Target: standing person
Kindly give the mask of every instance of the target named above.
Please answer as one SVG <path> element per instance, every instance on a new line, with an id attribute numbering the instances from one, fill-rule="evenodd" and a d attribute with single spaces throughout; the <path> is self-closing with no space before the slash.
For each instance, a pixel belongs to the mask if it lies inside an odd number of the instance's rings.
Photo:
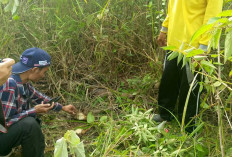
<path id="1" fill-rule="evenodd" d="M 76 108 L 72 105 L 63 106 L 59 103 L 55 103 L 49 104 L 50 98 L 44 95 L 35 89 L 29 81 L 36 82 L 43 78 L 48 70 L 51 63 L 51 58 L 49 54 L 43 50 L 38 48 L 31 48 L 24 51 L 20 58 L 19 62 L 13 65 L 12 71 L 13 75 L 7 80 L 7 82 L 0 87 L 0 96 L 2 101 L 4 113 L 8 129 L 6 133 L 0 133 L 0 155 L 6 155 L 10 153 L 13 147 L 20 145 L 22 146 L 22 153 L 24 157 L 40 157 L 44 156 L 44 151 L 45 145 L 44 136 L 40 127 L 40 122 L 37 117 L 38 114 L 46 113 L 51 110 L 58 111 L 62 110 L 69 113 L 74 115 L 76 112 Z"/>
<path id="2" fill-rule="evenodd" d="M 182 47 L 183 49 L 187 49 L 193 47 L 202 49 L 207 51 L 207 46 L 209 41 L 209 37 L 205 35 L 202 36 L 191 45 L 189 45 L 192 35 L 203 25 L 207 23 L 210 18 L 215 16 L 222 11 L 223 0 L 169 0 L 168 9 L 168 13 L 166 18 L 162 25 L 162 29 L 161 30 L 157 41 L 160 46 L 172 45 L 178 48 Z M 190 85 L 188 81 L 187 74 L 189 71 L 188 65 L 182 68 L 182 60 L 178 65 L 177 58 L 171 60 L 167 60 L 167 53 L 164 65 L 164 69 L 159 89 L 158 103 L 159 107 L 159 114 L 154 115 L 154 120 L 157 122 L 161 122 L 165 120 L 170 121 L 173 112 L 176 106 L 177 100 L 179 96 L 178 105 L 178 117 L 180 121 L 181 121 L 186 100 Z M 193 87 L 189 99 L 186 114 L 185 120 L 185 124 L 191 121 L 191 119 L 196 115 L 198 111 L 199 99 L 199 85 L 198 83 Z M 192 132 L 194 128 L 192 122 L 189 128 L 185 128 L 187 132 Z"/>
<path id="3" fill-rule="evenodd" d="M 6 59 L 0 60 L 0 86 L 5 83 L 10 76 L 11 75 L 12 65 L 16 62 L 13 59 L 7 58 Z M 0 102 L 0 132 L 1 130 L 5 132 L 6 130 L 6 126 L 3 110 L 1 102 L 1 99 Z"/>

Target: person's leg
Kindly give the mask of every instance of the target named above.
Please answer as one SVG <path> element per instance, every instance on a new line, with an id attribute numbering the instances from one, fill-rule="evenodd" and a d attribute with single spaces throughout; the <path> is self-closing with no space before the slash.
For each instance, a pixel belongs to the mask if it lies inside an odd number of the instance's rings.
<path id="1" fill-rule="evenodd" d="M 42 157 L 44 154 L 45 143 L 44 142 L 44 137 L 41 130 L 40 126 L 35 119 L 36 118 L 30 117 L 26 117 L 10 127 L 7 133 L 1 133 L 0 136 L 0 155 L 6 155 L 10 153 L 12 148 L 17 147 L 15 146 L 21 145 L 22 147 L 22 153 L 24 157 L 31 157 L 32 154 L 35 157 Z"/>
<path id="2" fill-rule="evenodd" d="M 177 58 L 171 60 L 170 61 L 166 59 L 163 73 L 160 84 L 159 91 L 158 99 L 159 111 L 161 118 L 163 118 L 165 120 L 170 120 L 171 116 L 170 112 L 174 113 L 173 112 L 175 108 L 175 107 L 179 92 L 180 81 L 179 74 L 179 69 L 177 63 Z"/>
<path id="3" fill-rule="evenodd" d="M 200 87 L 198 82 L 199 78 L 199 76 L 194 83 L 191 91 L 186 112 L 185 121 L 185 125 L 186 125 L 192 120 L 192 121 L 186 129 L 187 132 L 191 132 L 194 130 L 195 120 L 193 120 L 191 119 L 198 113 L 200 102 L 200 96 L 199 89 Z M 180 89 L 179 100 L 178 112 L 180 123 L 182 120 L 182 118 L 185 105 L 187 97 L 191 84 L 189 84 L 187 77 L 186 70 L 185 66 L 182 70 L 182 76 Z"/>

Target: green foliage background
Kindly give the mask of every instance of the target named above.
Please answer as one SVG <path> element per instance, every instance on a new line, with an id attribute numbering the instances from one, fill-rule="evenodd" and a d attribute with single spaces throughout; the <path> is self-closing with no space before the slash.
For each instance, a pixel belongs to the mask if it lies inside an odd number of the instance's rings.
<path id="1" fill-rule="evenodd" d="M 161 23 L 160 19 L 164 18 L 164 11 L 156 11 L 166 7 L 160 3 L 157 8 L 157 2 L 144 1 L 140 0 L 136 1 L 129 0 L 129 1 L 122 0 L 110 1 L 89 1 L 89 2 L 74 0 L 60 0 L 56 1 L 24 1 L 20 2 L 17 13 L 13 15 L 13 20 L 10 12 L 4 12 L 2 5 L 1 13 L 0 48 L 1 56 L 10 56 L 18 60 L 20 54 L 26 49 L 30 47 L 39 47 L 44 49 L 52 55 L 52 71 L 49 80 L 51 87 L 60 80 L 65 84 L 64 91 L 68 87 L 72 88 L 70 83 L 74 81 L 79 81 L 83 78 L 88 77 L 88 81 L 95 79 L 113 86 L 118 85 L 117 78 L 126 78 L 141 75 L 143 76 L 147 70 L 159 77 L 161 70 L 162 59 L 163 54 L 158 54 L 154 40 L 158 32 Z M 73 92 L 72 90 L 68 89 L 68 92 Z"/>

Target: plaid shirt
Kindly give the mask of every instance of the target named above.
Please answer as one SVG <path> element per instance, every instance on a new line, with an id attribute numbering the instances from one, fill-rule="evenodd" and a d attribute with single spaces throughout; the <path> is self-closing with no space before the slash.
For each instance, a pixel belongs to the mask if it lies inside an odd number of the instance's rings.
<path id="1" fill-rule="evenodd" d="M 9 127 L 13 124 L 17 122 L 21 119 L 28 116 L 34 117 L 37 115 L 33 106 L 42 103 L 42 100 L 45 104 L 52 99 L 38 91 L 29 83 L 23 84 L 19 75 L 12 75 L 7 81 L 5 84 L 0 87 L 0 95 L 2 103 L 7 126 Z M 58 103 L 57 102 L 52 110 L 59 111 L 62 109 L 62 105 Z M 0 129 L 1 133 L 2 132 L 4 131 Z"/>

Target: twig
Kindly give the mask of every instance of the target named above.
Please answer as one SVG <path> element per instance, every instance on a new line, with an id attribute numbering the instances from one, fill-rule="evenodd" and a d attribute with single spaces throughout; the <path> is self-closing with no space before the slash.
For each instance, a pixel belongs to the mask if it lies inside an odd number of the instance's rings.
<path id="1" fill-rule="evenodd" d="M 218 117 L 219 133 L 220 142 L 221 152 L 221 156 L 224 157 L 225 155 L 224 148 L 223 139 L 224 139 L 222 131 L 223 131 L 222 124 L 221 110 L 220 105 L 221 104 L 220 101 L 219 93 L 218 90 L 216 95 L 217 103 Z M 219 64 L 218 71 L 218 77 L 220 81 L 221 79 L 221 67 Z M 218 44 L 218 62 L 221 63 L 220 60 L 220 44 Z"/>

